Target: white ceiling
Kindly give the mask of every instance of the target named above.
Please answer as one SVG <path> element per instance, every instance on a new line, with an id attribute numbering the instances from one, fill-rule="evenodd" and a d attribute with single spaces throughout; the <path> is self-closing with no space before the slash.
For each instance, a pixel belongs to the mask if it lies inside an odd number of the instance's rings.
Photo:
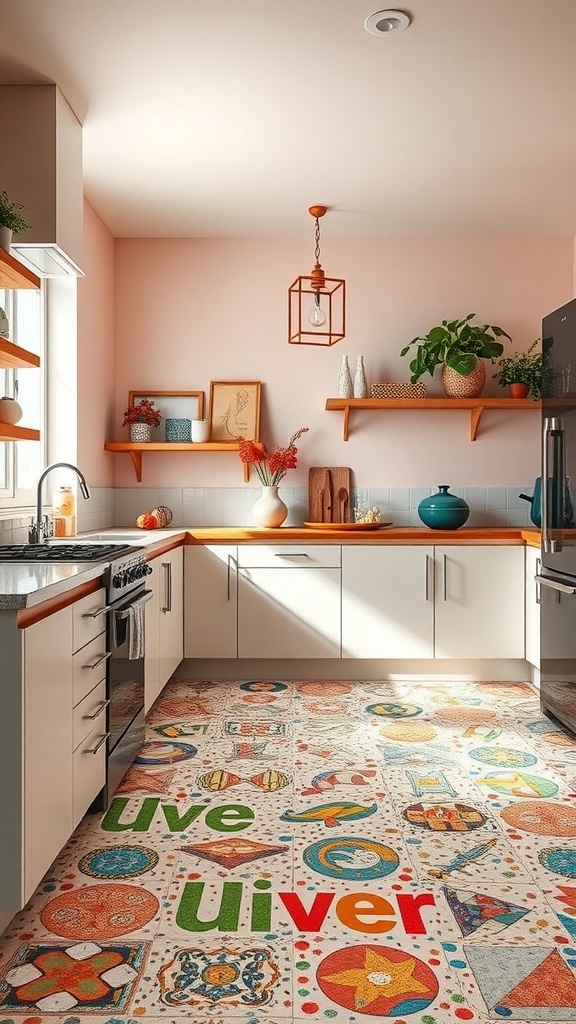
<path id="1" fill-rule="evenodd" d="M 0 0 L 0 84 L 56 81 L 84 125 L 85 194 L 116 236 L 287 236 L 313 232 L 308 206 L 316 202 L 330 206 L 321 231 L 335 236 L 576 235 L 576 0 L 410 0 L 403 7 L 414 19 L 408 31 L 376 37 L 365 32 L 364 19 L 387 4 L 370 0 Z M 2 151 L 10 139 L 0 139 L 0 188 Z"/>

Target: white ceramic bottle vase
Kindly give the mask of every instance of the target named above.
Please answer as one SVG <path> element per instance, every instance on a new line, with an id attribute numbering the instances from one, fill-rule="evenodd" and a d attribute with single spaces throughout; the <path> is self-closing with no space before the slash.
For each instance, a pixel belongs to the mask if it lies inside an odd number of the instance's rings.
<path id="1" fill-rule="evenodd" d="M 349 398 L 353 397 L 353 385 L 347 355 L 342 355 L 341 360 L 340 372 L 337 391 L 337 397 L 342 398 Z"/>
<path id="2" fill-rule="evenodd" d="M 353 387 L 353 398 L 366 398 L 368 393 L 367 383 L 365 373 L 363 359 L 363 355 L 358 355 Z"/>

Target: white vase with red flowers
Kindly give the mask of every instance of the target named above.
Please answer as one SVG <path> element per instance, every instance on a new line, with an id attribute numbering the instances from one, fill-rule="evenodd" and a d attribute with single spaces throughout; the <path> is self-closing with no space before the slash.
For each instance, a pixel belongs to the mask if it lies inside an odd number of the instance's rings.
<path id="1" fill-rule="evenodd" d="M 281 526 L 288 514 L 287 507 L 278 494 L 278 486 L 288 470 L 297 467 L 297 449 L 295 442 L 310 428 L 304 427 L 295 432 L 290 438 L 286 447 L 277 447 L 271 452 L 264 446 L 260 447 L 252 440 L 239 439 L 239 454 L 242 462 L 254 466 L 262 484 L 262 493 L 252 508 L 252 516 L 256 525 L 263 528 L 275 528 Z"/>

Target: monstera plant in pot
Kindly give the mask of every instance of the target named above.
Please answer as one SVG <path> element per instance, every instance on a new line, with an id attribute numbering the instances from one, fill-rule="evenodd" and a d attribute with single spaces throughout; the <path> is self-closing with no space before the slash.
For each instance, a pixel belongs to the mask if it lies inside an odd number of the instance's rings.
<path id="1" fill-rule="evenodd" d="M 485 383 L 486 373 L 482 360 L 488 359 L 492 361 L 502 354 L 504 345 L 496 339 L 503 337 L 510 339 L 510 335 L 499 326 L 474 324 L 470 322 L 477 314 L 471 313 L 462 319 L 450 321 L 443 320 L 440 325 L 434 327 L 424 336 L 415 338 L 401 350 L 401 356 L 405 355 L 415 346 L 414 357 L 410 363 L 411 382 L 415 384 L 423 374 L 428 373 L 432 376 L 437 366 L 442 365 L 442 384 L 446 395 L 450 397 L 477 397 L 481 395 Z"/>

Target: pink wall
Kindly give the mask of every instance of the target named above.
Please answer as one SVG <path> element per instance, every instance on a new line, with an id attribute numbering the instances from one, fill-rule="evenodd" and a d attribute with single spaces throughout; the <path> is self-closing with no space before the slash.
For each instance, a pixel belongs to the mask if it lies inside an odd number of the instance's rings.
<path id="1" fill-rule="evenodd" d="M 84 250 L 83 267 L 86 276 L 78 281 L 78 464 L 94 487 L 112 486 L 114 482 L 114 465 L 111 457 L 104 452 L 103 445 L 105 439 L 114 435 L 115 427 L 114 403 L 115 399 L 114 372 L 114 304 L 115 240 L 89 203 L 84 200 Z"/>
<path id="2" fill-rule="evenodd" d="M 335 396 L 342 353 L 348 354 L 353 369 L 358 352 L 364 355 L 368 381 L 408 380 L 408 358 L 399 358 L 400 347 L 441 320 L 476 312 L 478 322 L 499 324 L 512 335 L 515 347 L 525 347 L 540 334 L 542 316 L 573 297 L 573 242 L 572 238 L 376 239 L 334 239 L 322 236 L 322 262 L 327 276 L 344 276 L 347 282 L 348 331 L 346 339 L 330 349 L 287 344 L 287 287 L 297 275 L 310 273 L 314 239 L 267 240 L 235 239 L 117 239 L 115 246 L 115 422 L 111 425 L 105 404 L 114 388 L 109 338 L 111 305 L 109 241 L 94 224 L 91 210 L 86 229 L 91 273 L 91 307 L 83 309 L 81 346 L 83 380 L 82 417 L 90 409 L 90 424 L 83 420 L 84 447 L 104 480 L 100 439 L 127 439 L 121 420 L 129 390 L 204 390 L 208 399 L 210 379 L 258 379 L 264 383 L 261 438 L 270 446 L 285 443 L 293 429 L 306 424 L 311 430 L 301 442 L 299 468 L 285 479 L 292 486 L 305 486 L 310 465 L 351 465 L 358 486 L 431 486 L 443 481 L 455 486 L 492 486 L 526 484 L 538 473 L 538 415 L 533 412 L 485 414 L 476 443 L 470 443 L 467 412 L 362 412 L 353 416 L 350 441 L 342 442 L 342 413 L 325 412 L 325 398 Z M 142 486 L 241 486 L 241 468 L 236 454 L 146 455 Z M 109 456 L 107 475 L 113 470 L 116 486 L 137 486 L 128 456 Z M 426 378 L 430 394 L 442 394 L 439 379 Z M 502 395 L 489 376 L 486 394 Z"/>

